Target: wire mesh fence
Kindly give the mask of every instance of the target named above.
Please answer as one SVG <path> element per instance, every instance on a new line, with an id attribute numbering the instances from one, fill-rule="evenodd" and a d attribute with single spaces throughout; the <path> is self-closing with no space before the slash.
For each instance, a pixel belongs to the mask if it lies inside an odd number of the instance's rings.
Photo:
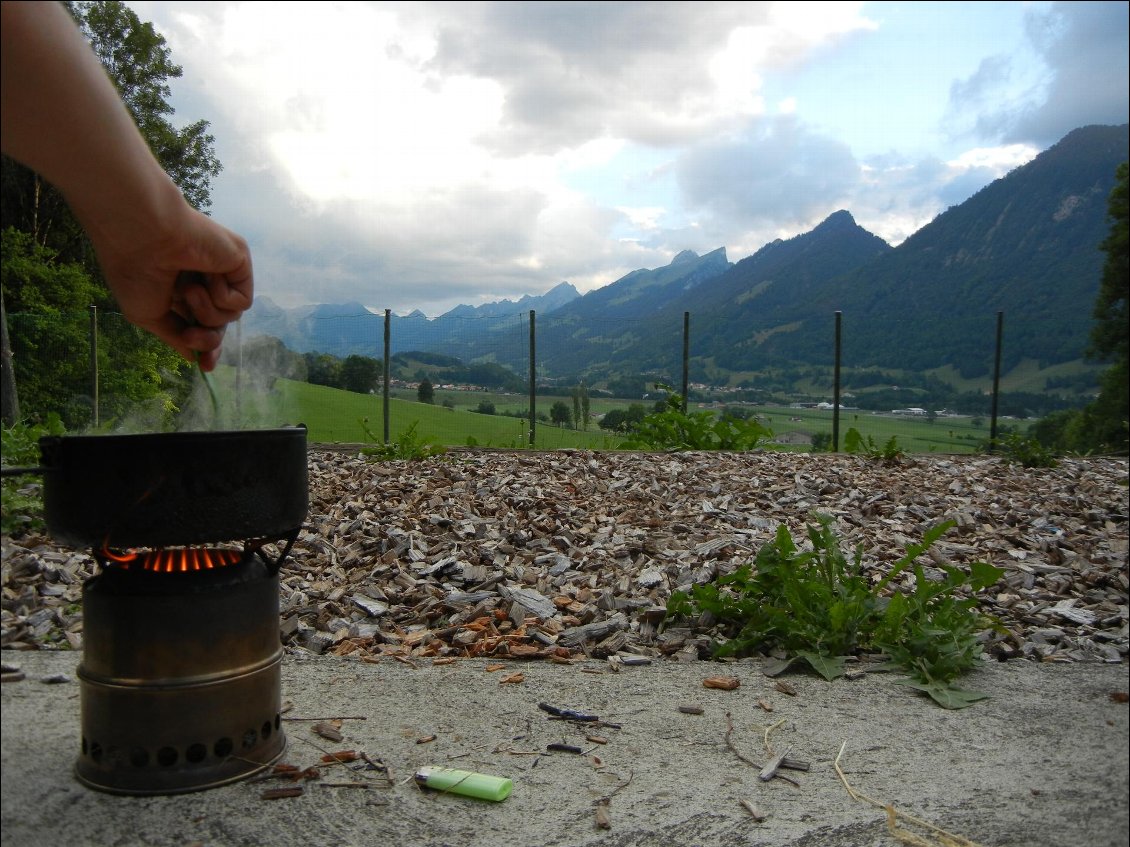
<path id="1" fill-rule="evenodd" d="M 210 418 L 198 373 L 163 373 L 161 393 L 138 383 L 134 370 L 142 333 L 116 313 L 91 310 L 82 314 L 7 314 L 20 402 L 39 416 L 55 411 L 74 429 L 223 427 L 240 428 L 305 422 L 314 443 L 424 441 L 450 446 L 616 449 L 624 435 L 606 424 L 662 407 L 667 391 L 681 395 L 687 414 L 720 413 L 760 419 L 780 445 L 794 449 L 882 448 L 894 438 L 902 452 L 969 452 L 981 448 L 1014 419 L 1038 417 L 1084 396 L 1095 384 L 1095 372 L 1077 363 L 1044 370 L 1012 343 L 1002 313 L 988 313 L 976 331 L 953 339 L 954 354 L 946 364 L 925 368 L 912 339 L 922 330 L 911 324 L 858 327 L 838 313 L 801 330 L 786 327 L 722 338 L 697 328 L 690 312 L 630 322 L 613 315 L 562 319 L 530 312 L 492 316 L 451 314 L 438 319 L 365 313 L 317 315 L 252 331 L 237 325 L 229 330 L 224 357 L 214 376 L 223 404 L 223 419 Z M 1078 339 L 1086 333 L 1059 320 L 1045 327 L 1027 325 L 1014 334 L 1022 340 L 1038 335 Z M 874 356 L 880 338 L 885 351 L 899 338 L 908 339 L 893 360 Z M 1000 373 L 1010 373 L 1011 390 L 1001 391 Z"/>

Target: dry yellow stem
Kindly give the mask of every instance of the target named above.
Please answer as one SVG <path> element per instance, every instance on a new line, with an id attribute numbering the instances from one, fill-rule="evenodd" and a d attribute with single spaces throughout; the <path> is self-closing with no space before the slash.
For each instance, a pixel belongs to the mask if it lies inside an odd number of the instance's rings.
<path id="1" fill-rule="evenodd" d="M 781 726 L 787 721 L 782 719 L 777 722 L 765 728 L 763 739 L 764 745 L 767 752 L 770 756 L 775 755 L 769 742 L 769 737 L 772 731 Z"/>
<path id="2" fill-rule="evenodd" d="M 840 766 L 840 762 L 846 745 L 846 740 L 841 746 L 834 763 L 834 768 L 843 785 L 853 799 L 864 802 L 885 810 L 888 828 L 892 835 L 905 844 L 915 847 L 982 847 L 978 844 L 963 837 L 946 831 L 928 822 L 904 813 L 897 812 L 891 804 L 884 803 L 853 789 Z M 935 838 L 929 839 L 898 827 L 897 821 L 900 816 L 906 822 L 930 831 Z"/>

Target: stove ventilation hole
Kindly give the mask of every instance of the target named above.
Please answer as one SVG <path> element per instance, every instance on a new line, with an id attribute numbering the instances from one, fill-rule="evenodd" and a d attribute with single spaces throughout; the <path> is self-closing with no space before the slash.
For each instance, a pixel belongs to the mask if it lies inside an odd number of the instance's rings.
<path id="1" fill-rule="evenodd" d="M 249 751 L 261 742 L 266 742 L 273 734 L 281 729 L 281 715 L 276 714 L 273 720 L 264 721 L 259 730 L 248 728 L 240 739 L 241 750 Z M 108 753 L 99 742 L 88 740 L 84 735 L 81 740 L 81 754 L 97 763 L 119 759 L 120 754 L 115 747 Z M 192 743 L 183 752 L 184 761 L 194 766 L 205 763 L 209 755 L 208 745 L 201 743 Z M 162 767 L 174 767 L 181 758 L 182 753 L 172 746 L 164 746 L 155 753 L 156 764 Z M 145 768 L 151 765 L 150 751 L 142 747 L 132 747 L 125 758 L 133 768 Z M 217 759 L 226 759 L 233 755 L 236 746 L 231 737 L 221 737 L 211 746 L 211 754 Z"/>

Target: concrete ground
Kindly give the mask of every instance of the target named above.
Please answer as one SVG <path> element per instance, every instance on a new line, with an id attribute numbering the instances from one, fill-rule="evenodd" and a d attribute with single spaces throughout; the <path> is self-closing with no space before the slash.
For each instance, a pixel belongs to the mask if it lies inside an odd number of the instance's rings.
<path id="1" fill-rule="evenodd" d="M 253 780 L 177 796 L 122 797 L 89 790 L 72 777 L 79 741 L 78 653 L 3 651 L 4 665 L 19 667 L 25 678 L 2 685 L 2 844 L 6 847 L 227 847 L 287 845 L 349 847 L 696 847 L 700 845 L 802 847 L 880 847 L 903 844 L 945 845 L 939 835 L 901 816 L 908 815 L 982 847 L 1123 847 L 1128 844 L 1128 721 L 1126 664 L 987 664 L 964 681 L 990 698 L 962 711 L 946 711 L 881 673 L 830 683 L 806 674 L 769 679 L 752 660 L 728 664 L 666 660 L 613 672 L 605 662 L 508 664 L 497 671 L 479 659 L 413 667 L 388 658 L 375 665 L 342 658 L 287 655 L 282 669 L 288 749 L 281 761 L 306 769 L 327 752 L 358 750 L 387 771 L 349 771 L 345 765 L 321 768 L 321 779 L 303 782 L 301 796 L 264 800 L 264 793 L 285 783 Z M 421 790 L 410 779 L 416 767 L 443 765 L 511 778 L 513 793 L 498 803 Z M 810 763 L 809 771 L 780 771 L 793 781 L 758 779 L 771 750 Z M 552 719 L 539 702 L 595 714 L 607 723 L 597 726 Z M 314 733 L 312 718 L 344 717 L 338 744 Z M 866 799 L 892 806 L 918 842 L 890 832 L 884 810 Z M 742 684 L 734 690 L 706 688 L 705 677 L 736 676 Z M 550 743 L 581 747 L 580 753 L 546 751 Z M 838 766 L 861 798 L 853 798 L 835 771 Z M 700 706 L 702 714 L 681 712 L 679 706 Z M 796 694 L 777 690 L 782 678 Z"/>

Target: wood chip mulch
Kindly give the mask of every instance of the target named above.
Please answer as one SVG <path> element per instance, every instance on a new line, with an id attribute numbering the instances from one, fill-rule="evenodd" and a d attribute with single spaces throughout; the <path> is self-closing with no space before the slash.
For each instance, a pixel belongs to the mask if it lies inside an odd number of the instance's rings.
<path id="1" fill-rule="evenodd" d="M 411 662 L 470 656 L 501 659 L 654 658 L 707 659 L 713 630 L 709 621 L 662 624 L 670 593 L 723 575 L 752 560 L 783 523 L 801 544 L 816 512 L 830 515 L 846 552 L 861 546 L 867 572 L 877 581 L 929 527 L 946 520 L 956 523 L 922 559 L 928 576 L 940 565 L 986 561 L 1008 571 L 1000 583 L 978 596 L 979 609 L 998 618 L 1007 631 L 984 633 L 985 654 L 996 659 L 1126 662 L 1128 649 L 1128 461 L 1124 458 L 1067 459 L 1053 469 L 1026 469 L 993 456 L 911 456 L 892 464 L 861 456 L 775 452 L 650 454 L 577 451 L 459 451 L 417 462 L 370 462 L 354 451 L 313 448 L 310 453 L 310 509 L 307 522 L 280 572 L 281 627 L 286 649 L 380 661 L 384 657 Z M 60 547 L 44 536 L 2 537 L 2 642 L 9 649 L 81 649 L 82 638 L 81 585 L 98 568 L 89 552 Z"/>

